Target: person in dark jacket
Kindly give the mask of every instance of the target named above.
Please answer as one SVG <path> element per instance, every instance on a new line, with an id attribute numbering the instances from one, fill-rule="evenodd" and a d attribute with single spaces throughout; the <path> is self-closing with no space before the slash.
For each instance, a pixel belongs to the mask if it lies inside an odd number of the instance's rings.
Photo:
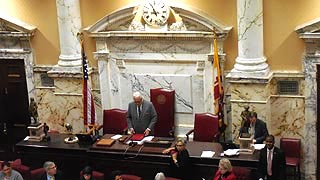
<path id="1" fill-rule="evenodd" d="M 257 143 L 259 144 L 263 143 L 267 136 L 269 135 L 267 127 L 265 122 L 257 118 L 257 113 L 255 112 L 250 112 L 249 117 L 250 121 L 250 125 L 249 130 L 248 128 L 249 133 L 253 135 L 253 143 Z"/>
<path id="2" fill-rule="evenodd" d="M 170 162 L 172 174 L 171 176 L 182 179 L 183 180 L 187 180 L 191 179 L 190 175 L 191 167 L 188 150 L 186 148 L 186 141 L 181 139 L 178 139 L 176 142 L 175 146 L 164 150 L 163 153 L 166 154 L 170 154 L 171 156 Z"/>
<path id="3" fill-rule="evenodd" d="M 274 146 L 275 141 L 273 135 L 269 135 L 266 139 L 266 146 L 260 151 L 260 155 L 258 167 L 258 175 L 259 180 L 267 179 L 268 180 L 286 180 L 286 164 L 285 155 L 283 151 L 279 148 Z"/>
<path id="4" fill-rule="evenodd" d="M 127 121 L 129 132 L 129 133 L 134 134 L 143 134 L 146 136 L 154 134 L 154 127 L 157 121 L 157 114 L 153 105 L 151 102 L 144 100 L 140 92 L 135 92 L 133 95 L 133 102 L 129 103 L 128 107 L 127 116 Z"/>
<path id="5" fill-rule="evenodd" d="M 38 180 L 66 180 L 63 177 L 62 173 L 61 172 L 57 170 L 57 167 L 54 162 L 50 161 L 46 161 L 43 166 L 43 168 L 44 168 L 46 172 L 40 175 L 37 179 Z"/>

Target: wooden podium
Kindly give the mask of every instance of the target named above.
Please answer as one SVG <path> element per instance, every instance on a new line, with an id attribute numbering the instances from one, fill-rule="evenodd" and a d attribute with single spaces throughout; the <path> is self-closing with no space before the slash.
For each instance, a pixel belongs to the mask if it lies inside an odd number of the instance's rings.
<path id="1" fill-rule="evenodd" d="M 44 128 L 44 124 L 40 123 L 36 124 L 28 126 L 29 133 L 29 137 L 28 141 L 35 141 L 39 142 L 45 137 Z"/>
<path id="2" fill-rule="evenodd" d="M 154 128 L 154 135 L 158 137 L 173 137 L 174 135 L 174 106 L 175 92 L 174 90 L 159 88 L 157 89 L 150 89 L 150 99 L 154 106 L 158 116 L 157 122 Z"/>
<path id="3" fill-rule="evenodd" d="M 240 154 L 253 154 L 254 152 L 254 147 L 252 145 L 253 141 L 253 137 L 251 136 L 252 137 L 245 138 L 239 137 L 240 149 Z"/>

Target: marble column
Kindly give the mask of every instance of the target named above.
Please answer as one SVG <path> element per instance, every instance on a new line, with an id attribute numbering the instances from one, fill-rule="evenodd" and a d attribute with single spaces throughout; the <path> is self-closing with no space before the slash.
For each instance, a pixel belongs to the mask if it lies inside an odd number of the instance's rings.
<path id="1" fill-rule="evenodd" d="M 81 66 L 81 50 L 79 42 L 77 38 L 77 34 L 81 28 L 80 5 L 79 0 L 56 0 L 57 8 L 58 23 L 59 31 L 60 47 L 61 53 L 59 57 L 58 65 L 64 67 L 68 67 Z"/>
<path id="2" fill-rule="evenodd" d="M 266 77 L 269 73 L 269 67 L 266 61 L 266 57 L 264 56 L 263 49 L 263 0 L 237 0 L 237 11 L 238 33 L 238 57 L 236 58 L 236 62 L 233 69 L 229 75 L 229 76 L 234 77 L 247 78 L 258 77 Z"/>
<path id="3" fill-rule="evenodd" d="M 229 85 L 228 89 L 230 94 L 230 98 L 232 122 L 232 138 L 234 142 L 237 142 L 241 123 L 241 112 L 247 104 L 250 107 L 249 111 L 254 111 L 258 113 L 258 118 L 266 122 L 268 127 L 271 125 L 270 94 L 270 85 L 271 73 L 269 73 L 269 67 L 266 61 L 266 57 L 264 56 L 263 39 L 263 0 L 237 0 L 238 42 L 238 57 L 236 58 L 236 62 L 233 68 L 226 78 Z"/>

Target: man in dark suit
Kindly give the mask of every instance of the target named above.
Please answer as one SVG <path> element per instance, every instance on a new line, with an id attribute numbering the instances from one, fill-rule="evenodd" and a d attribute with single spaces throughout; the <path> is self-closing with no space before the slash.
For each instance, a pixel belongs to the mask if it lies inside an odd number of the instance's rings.
<path id="1" fill-rule="evenodd" d="M 133 102 L 129 103 L 128 108 L 127 116 L 127 120 L 129 131 L 131 134 L 135 134 L 135 133 L 139 134 L 143 134 L 146 136 L 153 133 L 154 126 L 157 121 L 157 114 L 154 107 L 152 103 L 143 99 L 142 95 L 138 92 L 133 93 Z"/>
<path id="2" fill-rule="evenodd" d="M 271 180 L 286 180 L 286 165 L 285 156 L 284 152 L 280 149 L 274 146 L 275 141 L 273 135 L 268 135 L 266 138 L 266 146 L 260 151 L 260 155 L 258 167 L 258 175 L 259 180 L 266 180 L 264 179 Z"/>
<path id="3" fill-rule="evenodd" d="M 44 168 L 46 172 L 42 174 L 37 177 L 37 180 L 64 180 L 64 179 L 61 172 L 57 170 L 57 167 L 54 162 L 48 161 L 46 161 L 43 166 L 43 168 Z"/>
<path id="4" fill-rule="evenodd" d="M 253 143 L 257 143 L 262 144 L 265 139 L 267 135 L 268 137 L 268 130 L 265 122 L 259 119 L 257 119 L 257 113 L 255 112 L 250 112 L 249 116 L 250 122 L 250 126 L 249 130 L 250 132 L 253 136 Z"/>

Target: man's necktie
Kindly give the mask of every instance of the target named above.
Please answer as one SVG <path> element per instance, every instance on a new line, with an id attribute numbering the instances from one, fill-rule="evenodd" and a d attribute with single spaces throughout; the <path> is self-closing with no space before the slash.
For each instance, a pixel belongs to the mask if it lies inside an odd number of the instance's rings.
<path id="1" fill-rule="evenodd" d="M 141 106 L 142 105 L 138 106 L 138 115 L 140 119 L 141 113 Z"/>
<path id="2" fill-rule="evenodd" d="M 272 152 L 270 149 L 268 153 L 267 166 L 267 172 L 270 177 L 272 174 L 272 156 L 271 158 L 272 154 Z"/>

